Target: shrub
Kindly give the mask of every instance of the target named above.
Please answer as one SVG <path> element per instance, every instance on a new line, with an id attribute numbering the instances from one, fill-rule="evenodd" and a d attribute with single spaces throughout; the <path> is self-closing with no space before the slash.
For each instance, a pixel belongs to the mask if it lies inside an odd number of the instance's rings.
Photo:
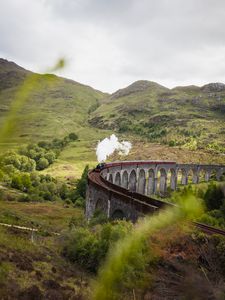
<path id="1" fill-rule="evenodd" d="M 43 157 L 41 158 L 40 158 L 37 164 L 37 168 L 38 170 L 42 170 L 48 167 L 49 165 L 49 163 L 47 159 Z"/>
<path id="2" fill-rule="evenodd" d="M 88 170 L 89 168 L 87 164 L 86 167 L 85 167 L 81 177 L 77 182 L 76 189 L 71 194 L 71 198 L 74 203 L 76 200 L 77 199 L 81 197 L 81 198 L 85 199 L 86 195 L 87 182 L 87 178 Z"/>
<path id="3" fill-rule="evenodd" d="M 113 224 L 109 223 L 103 225 L 99 225 L 93 230 L 87 227 L 74 228 L 66 237 L 63 253 L 70 261 L 77 263 L 86 269 L 92 272 L 96 272 L 101 262 L 105 257 L 112 243 L 123 237 L 131 230 L 132 226 L 131 222 L 120 221 Z"/>
<path id="4" fill-rule="evenodd" d="M 109 221 L 108 220 L 108 219 L 105 213 L 102 211 L 98 209 L 97 208 L 94 212 L 94 213 L 90 221 L 90 225 L 93 226 L 99 224 L 103 224 Z"/>
<path id="5" fill-rule="evenodd" d="M 75 133 L 70 133 L 68 136 L 70 140 L 74 141 L 78 139 L 78 135 Z"/>
<path id="6" fill-rule="evenodd" d="M 224 237 L 219 236 L 217 235 L 213 235 L 211 239 L 211 243 L 213 244 L 214 248 L 214 253 L 213 253 L 216 260 L 217 260 L 217 264 L 220 269 L 220 271 L 225 277 L 225 241 Z"/>
<path id="7" fill-rule="evenodd" d="M 51 144 L 47 143 L 49 142 L 44 141 L 40 141 L 38 144 L 39 147 L 42 148 L 46 149 L 47 151 L 51 146 Z"/>
<path id="8" fill-rule="evenodd" d="M 75 206 L 78 207 L 85 208 L 85 199 L 81 197 L 77 198 L 75 202 Z"/>
<path id="9" fill-rule="evenodd" d="M 11 186 L 12 187 L 16 189 L 22 190 L 22 186 L 21 177 L 18 175 L 14 175 L 12 179 Z"/>
<path id="10" fill-rule="evenodd" d="M 60 188 L 59 190 L 59 194 L 62 200 L 63 198 L 63 200 L 67 198 L 68 198 L 69 194 L 69 190 L 66 184 L 64 183 L 63 183 Z"/>
<path id="11" fill-rule="evenodd" d="M 18 200 L 20 202 L 31 202 L 32 200 L 30 199 L 32 199 L 31 195 L 24 194 L 20 196 Z"/>
<path id="12" fill-rule="evenodd" d="M 204 199 L 206 206 L 209 210 L 218 209 L 221 207 L 224 201 L 224 196 L 223 192 L 221 188 L 221 186 L 214 184 L 211 183 L 208 188 L 204 196 Z"/>
<path id="13" fill-rule="evenodd" d="M 56 157 L 56 154 L 52 151 L 48 151 L 44 156 L 45 159 L 47 159 L 49 164 L 51 164 L 55 161 Z"/>
<path id="14" fill-rule="evenodd" d="M 72 230 L 69 236 L 67 243 L 64 248 L 64 255 L 69 258 L 70 261 L 75 262 L 79 264 L 83 267 L 90 271 L 96 271 L 99 263 L 99 261 L 102 257 L 102 252 L 100 243 L 98 237 L 94 234 L 87 228 L 80 228 Z"/>
<path id="15" fill-rule="evenodd" d="M 69 228 L 70 230 L 75 227 L 85 227 L 87 226 L 87 222 L 83 215 L 81 215 L 79 216 L 71 217 L 70 221 L 69 222 Z"/>
<path id="16" fill-rule="evenodd" d="M 170 140 L 168 144 L 171 148 L 172 147 L 176 145 L 176 142 L 174 140 Z"/>
<path id="17" fill-rule="evenodd" d="M 29 158 L 28 157 L 24 155 L 20 155 L 12 151 L 13 152 L 8 152 L 1 157 L 0 160 L 0 164 L 2 168 L 6 172 L 10 174 L 11 173 L 16 171 L 14 170 L 18 170 L 24 172 L 31 172 L 35 170 L 36 164 L 34 160 Z M 10 167 L 11 169 L 11 170 L 8 168 L 6 167 Z"/>

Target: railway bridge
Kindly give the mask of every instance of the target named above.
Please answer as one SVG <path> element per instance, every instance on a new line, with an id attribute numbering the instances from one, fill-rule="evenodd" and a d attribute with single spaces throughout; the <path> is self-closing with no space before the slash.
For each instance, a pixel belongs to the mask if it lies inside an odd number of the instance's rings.
<path id="1" fill-rule="evenodd" d="M 181 164 L 171 161 L 123 161 L 121 162 L 108 163 L 100 170 L 93 170 L 88 173 L 88 187 L 86 197 L 86 216 L 89 220 L 93 215 L 96 209 L 102 210 L 109 218 L 124 218 L 136 221 L 139 216 L 149 213 L 152 213 L 158 209 L 169 204 L 161 200 L 154 199 L 154 195 L 158 194 L 163 197 L 168 190 L 176 190 L 179 185 L 186 185 L 190 183 L 196 184 L 202 181 L 208 181 L 212 179 L 220 181 L 225 173 L 225 166 L 217 165 L 189 164 Z"/>

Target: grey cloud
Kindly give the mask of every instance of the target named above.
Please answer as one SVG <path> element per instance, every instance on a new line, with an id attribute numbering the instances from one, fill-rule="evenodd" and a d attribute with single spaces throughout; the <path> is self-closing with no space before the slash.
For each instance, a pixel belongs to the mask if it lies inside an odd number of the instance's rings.
<path id="1" fill-rule="evenodd" d="M 174 86 L 181 84 L 201 84 L 214 81 L 225 81 L 225 36 L 224 32 L 225 24 L 225 0 L 191 0 L 187 1 L 175 0 L 116 0 L 112 1 L 100 0 L 9 0 L 1 5 L 0 30 L 0 55 L 17 62 L 36 71 L 45 68 L 60 56 L 64 56 L 69 59 L 69 66 L 61 75 L 66 76 L 105 91 L 113 91 L 138 79 L 154 80 L 165 85 Z"/>

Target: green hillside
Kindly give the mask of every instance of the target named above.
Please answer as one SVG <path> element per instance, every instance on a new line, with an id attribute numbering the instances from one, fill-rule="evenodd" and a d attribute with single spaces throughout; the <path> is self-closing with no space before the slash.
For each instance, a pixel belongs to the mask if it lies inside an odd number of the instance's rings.
<path id="1" fill-rule="evenodd" d="M 8 142 L 22 142 L 59 137 L 63 137 L 70 132 L 77 132 L 79 136 L 88 141 L 97 139 L 104 135 L 101 129 L 115 131 L 120 134 L 128 134 L 148 142 L 165 144 L 171 146 L 181 146 L 188 149 L 195 150 L 202 149 L 223 152 L 225 145 L 225 85 L 220 83 L 213 83 L 200 87 L 195 86 L 177 87 L 173 89 L 169 89 L 154 82 L 146 81 L 138 81 L 110 95 L 106 94 L 74 81 L 48 74 L 36 74 L 36 84 L 29 94 L 27 101 L 16 116 L 13 137 L 10 136 Z M 26 70 L 12 62 L 0 58 L 0 127 L 4 123 L 10 110 L 10 106 L 15 100 L 23 84 L 33 73 Z M 97 127 L 101 131 L 95 131 Z"/>
<path id="2" fill-rule="evenodd" d="M 195 86 L 179 87 L 172 89 L 166 88 L 156 83 L 148 81 L 137 81 L 127 87 L 116 92 L 105 99 L 103 103 L 97 110 L 93 112 L 89 120 L 90 125 L 102 128 L 108 128 L 116 131 L 120 133 L 127 133 L 134 134 L 150 142 L 158 142 L 172 146 L 182 146 L 189 149 L 203 149 L 214 150 L 220 152 L 224 152 L 225 142 L 225 85 L 220 83 L 213 83 L 200 87 Z"/>
<path id="3" fill-rule="evenodd" d="M 9 137 L 9 142 L 13 142 L 46 139 L 64 136 L 70 132 L 78 132 L 87 126 L 87 119 L 88 115 L 98 104 L 100 100 L 107 95 L 90 87 L 81 84 L 74 81 L 48 74 L 36 74 L 34 87 L 28 95 L 28 98 L 25 104 L 16 115 L 15 126 L 13 129 L 13 137 Z M 0 127 L 4 122 L 9 112 L 11 103 L 16 101 L 17 96 L 24 84 L 34 73 L 25 70 L 14 63 L 0 58 Z"/>
<path id="4" fill-rule="evenodd" d="M 197 162 L 224 162 L 225 132 L 224 126 L 225 122 L 225 84 L 209 84 L 202 87 L 191 86 L 169 89 L 153 82 L 147 81 L 138 81 L 110 95 L 106 94 L 74 81 L 48 74 L 36 74 L 26 70 L 12 62 L 0 58 L 0 128 L 5 124 L 6 120 L 26 83 L 31 78 L 35 77 L 35 83 L 32 87 L 24 104 L 17 112 L 11 125 L 12 133 L 4 140 L 1 149 L 11 149 L 21 144 L 36 143 L 41 140 L 50 141 L 55 138 L 63 138 L 71 132 L 78 134 L 79 140 L 72 143 L 65 147 L 58 158 L 49 168 L 44 171 L 58 177 L 79 177 L 86 163 L 92 166 L 96 164 L 95 148 L 98 140 L 103 138 L 115 131 L 119 137 L 132 141 L 133 147 L 127 159 L 173 159 L 182 162 L 192 161 Z M 109 159 L 125 159 L 115 155 Z M 171 146 L 177 146 L 172 151 Z"/>

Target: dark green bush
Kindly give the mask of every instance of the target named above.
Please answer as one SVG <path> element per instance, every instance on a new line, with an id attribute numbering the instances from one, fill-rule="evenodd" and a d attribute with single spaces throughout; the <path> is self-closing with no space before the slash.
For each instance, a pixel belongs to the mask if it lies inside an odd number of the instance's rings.
<path id="1" fill-rule="evenodd" d="M 32 186 L 31 182 L 30 175 L 26 173 L 17 173 L 19 174 L 15 174 L 12 178 L 11 186 L 16 189 L 27 192 L 31 187 Z"/>
<path id="2" fill-rule="evenodd" d="M 73 230 L 70 235 L 69 240 L 67 244 L 64 249 L 64 254 L 71 260 L 69 261 L 75 262 L 79 264 L 88 270 L 94 272 L 97 270 L 100 261 L 103 257 L 103 252 L 99 238 L 96 234 L 92 233 L 88 228 L 79 228 Z"/>
<path id="3" fill-rule="evenodd" d="M 70 140 L 74 141 L 78 139 L 78 135 L 75 133 L 70 133 L 68 136 Z"/>
<path id="4" fill-rule="evenodd" d="M 85 208 L 85 199 L 82 197 L 78 197 L 75 201 L 75 205 L 76 207 Z"/>
<path id="5" fill-rule="evenodd" d="M 220 185 L 216 185 L 215 183 L 211 183 L 208 188 L 204 196 L 204 200 L 207 208 L 209 210 L 219 209 L 222 205 L 224 201 L 224 195 Z"/>
<path id="6" fill-rule="evenodd" d="M 68 186 L 64 183 L 60 186 L 59 190 L 59 194 L 61 198 L 62 200 L 63 198 L 63 200 L 68 198 L 69 196 L 69 191 L 70 193 Z"/>
<path id="7" fill-rule="evenodd" d="M 225 238 L 218 235 L 213 235 L 210 240 L 211 244 L 212 243 L 214 247 L 213 255 L 215 260 L 214 264 L 216 262 L 218 267 L 219 267 L 221 273 L 225 276 Z"/>
<path id="8" fill-rule="evenodd" d="M 16 170 L 18 170 L 24 172 L 31 172 L 35 170 L 36 164 L 34 160 L 24 155 L 20 155 L 12 151 L 6 153 L 0 157 L 0 167 L 7 172 L 9 172 L 6 170 L 10 170 L 6 167 L 11 167 L 11 172 L 8 173 L 10 173 Z"/>
<path id="9" fill-rule="evenodd" d="M 71 192 L 71 200 L 75 203 L 77 199 L 81 197 L 81 198 L 85 199 L 86 195 L 87 181 L 87 177 L 89 168 L 87 164 L 83 171 L 81 178 L 77 181 L 76 185 L 76 189 L 75 190 Z"/>
<path id="10" fill-rule="evenodd" d="M 102 211 L 100 209 L 96 209 L 90 221 L 90 225 L 93 226 L 99 224 L 103 224 L 108 222 L 108 218 L 106 214 Z"/>
<path id="11" fill-rule="evenodd" d="M 39 159 L 37 163 L 37 169 L 39 170 L 43 170 L 49 166 L 49 163 L 47 159 L 43 157 Z"/>
<path id="12" fill-rule="evenodd" d="M 170 140 L 168 144 L 171 148 L 172 147 L 176 145 L 176 142 L 174 140 Z"/>
<path id="13" fill-rule="evenodd" d="M 75 228 L 66 236 L 64 248 L 63 253 L 69 260 L 76 263 L 80 265 L 86 269 L 92 272 L 96 272 L 100 264 L 105 257 L 108 251 L 110 246 L 120 238 L 124 237 L 132 228 L 132 223 L 124 221 L 120 221 L 114 224 L 108 223 L 103 225 L 99 225 L 93 229 L 93 230 L 87 227 L 83 228 L 84 227 Z"/>

